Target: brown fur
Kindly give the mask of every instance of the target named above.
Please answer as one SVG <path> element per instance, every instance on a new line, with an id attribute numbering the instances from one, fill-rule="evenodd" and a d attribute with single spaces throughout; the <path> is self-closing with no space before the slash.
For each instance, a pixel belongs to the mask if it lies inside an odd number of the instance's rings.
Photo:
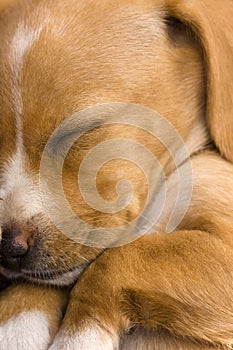
<path id="1" fill-rule="evenodd" d="M 233 122 L 232 116 L 233 104 L 232 89 L 233 67 L 232 63 L 233 53 L 232 0 L 189 0 L 102 1 L 82 0 L 57 1 L 55 6 L 52 0 L 22 0 L 17 7 L 3 13 L 0 19 L 1 44 L 0 51 L 0 114 L 7 117 L 0 119 L 1 167 L 15 151 L 15 130 L 14 107 L 8 82 L 12 74 L 7 55 L 9 43 L 19 22 L 26 17 L 34 29 L 50 10 L 50 20 L 40 38 L 26 55 L 21 84 L 24 109 L 23 122 L 24 145 L 28 158 L 28 170 L 37 185 L 39 165 L 43 149 L 51 133 L 65 118 L 78 111 L 94 104 L 119 101 L 143 105 L 155 110 L 167 118 L 182 136 L 192 157 L 194 176 L 194 189 L 190 208 L 177 231 L 168 236 L 162 232 L 148 235 L 126 246 L 107 250 L 86 247 L 73 242 L 59 232 L 48 220 L 44 213 L 27 223 L 18 221 L 17 225 L 22 229 L 27 224 L 40 236 L 40 242 L 30 248 L 40 253 L 27 261 L 24 268 L 40 275 L 45 268 L 56 274 L 62 268 L 68 269 L 96 259 L 84 272 L 73 290 L 61 330 L 69 330 L 72 334 L 97 321 L 99 326 L 122 337 L 122 349 L 155 349 L 164 350 L 177 349 L 204 350 L 219 346 L 223 349 L 233 347 L 232 270 L 233 262 L 232 244 L 233 180 Z M 117 127 L 96 128 L 83 137 L 73 148 L 66 160 L 64 167 L 64 190 L 75 212 L 91 224 L 117 226 L 128 220 L 132 220 L 142 210 L 147 189 L 142 173 L 127 162 L 113 161 L 99 173 L 97 183 L 99 191 L 104 198 L 111 200 L 114 186 L 122 177 L 130 179 L 135 189 L 135 197 L 129 207 L 113 217 L 93 211 L 84 202 L 76 186 L 77 168 L 88 150 L 101 141 L 111 139 L 116 134 L 142 143 L 154 153 L 168 177 L 174 168 L 171 158 L 161 143 L 138 129 Z M 4 321 L 19 311 L 13 308 L 8 311 L 12 295 L 22 295 L 22 290 L 28 294 L 28 305 L 23 304 L 19 308 L 30 308 L 42 290 L 27 285 L 12 288 L 1 296 L 0 303 L 7 306 L 2 315 Z M 45 298 L 46 307 L 36 304 L 52 316 L 54 308 L 62 299 L 56 291 L 46 291 Z M 164 19 L 171 16 L 183 22 L 180 26 L 167 26 Z M 218 150 L 210 152 L 206 148 L 211 138 Z M 127 329 L 138 326 L 135 335 L 126 336 Z M 49 307 L 51 295 L 55 295 L 57 302 Z M 74 188 L 78 194 L 74 201 Z"/>

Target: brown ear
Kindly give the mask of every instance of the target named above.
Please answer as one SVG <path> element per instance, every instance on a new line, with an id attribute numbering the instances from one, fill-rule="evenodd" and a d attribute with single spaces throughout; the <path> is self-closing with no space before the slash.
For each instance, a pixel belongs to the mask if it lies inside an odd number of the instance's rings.
<path id="1" fill-rule="evenodd" d="M 233 163 L 233 0 L 167 0 L 166 2 L 168 9 L 170 15 L 175 17 L 192 27 L 203 47 L 204 53 L 205 64 L 207 71 L 207 120 L 212 138 L 222 154 Z"/>

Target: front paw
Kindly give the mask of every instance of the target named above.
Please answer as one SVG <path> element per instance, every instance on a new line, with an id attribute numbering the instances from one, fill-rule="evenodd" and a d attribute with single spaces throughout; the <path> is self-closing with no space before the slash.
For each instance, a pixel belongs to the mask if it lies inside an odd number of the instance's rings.
<path id="1" fill-rule="evenodd" d="M 15 316 L 10 318 L 5 321 L 0 323 L 0 350 L 47 350 L 51 342 L 51 336 L 49 332 L 49 326 L 48 321 L 44 313 L 36 311 L 30 311 L 26 312 L 22 312 Z"/>
<path id="2" fill-rule="evenodd" d="M 20 285 L 13 285 L 5 290 L 0 295 L 0 350 L 48 350 L 60 326 L 63 314 L 63 311 L 66 305 L 68 294 L 66 290 L 59 290 L 45 287 L 26 284 Z"/>
<path id="3" fill-rule="evenodd" d="M 98 327 L 88 326 L 83 331 L 71 334 L 69 331 L 63 331 L 59 332 L 54 341 L 52 346 L 48 350 L 115 350 L 119 349 L 117 337 L 112 335 L 111 333 Z"/>

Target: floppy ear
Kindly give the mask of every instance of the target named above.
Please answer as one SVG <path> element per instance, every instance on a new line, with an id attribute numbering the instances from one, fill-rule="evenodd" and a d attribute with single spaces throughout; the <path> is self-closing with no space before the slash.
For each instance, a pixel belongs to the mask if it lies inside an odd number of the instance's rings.
<path id="1" fill-rule="evenodd" d="M 233 0 L 167 0 L 166 3 L 170 15 L 192 27 L 192 29 L 196 34 L 203 48 L 207 78 L 207 120 L 212 138 L 219 149 L 222 155 L 233 163 Z"/>

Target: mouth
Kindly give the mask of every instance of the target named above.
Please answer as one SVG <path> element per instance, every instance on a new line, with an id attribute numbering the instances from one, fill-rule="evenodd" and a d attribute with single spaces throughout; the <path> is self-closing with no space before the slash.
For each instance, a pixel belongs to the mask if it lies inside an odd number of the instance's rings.
<path id="1" fill-rule="evenodd" d="M 59 286 L 67 286 L 72 284 L 77 281 L 77 280 L 88 265 L 87 263 L 69 269 L 59 270 L 35 271 L 31 271 L 23 270 L 20 272 L 15 272 L 4 267 L 0 267 L 0 273 L 8 279 L 13 280 L 22 280 L 29 281 L 35 283 L 50 285 Z"/>

